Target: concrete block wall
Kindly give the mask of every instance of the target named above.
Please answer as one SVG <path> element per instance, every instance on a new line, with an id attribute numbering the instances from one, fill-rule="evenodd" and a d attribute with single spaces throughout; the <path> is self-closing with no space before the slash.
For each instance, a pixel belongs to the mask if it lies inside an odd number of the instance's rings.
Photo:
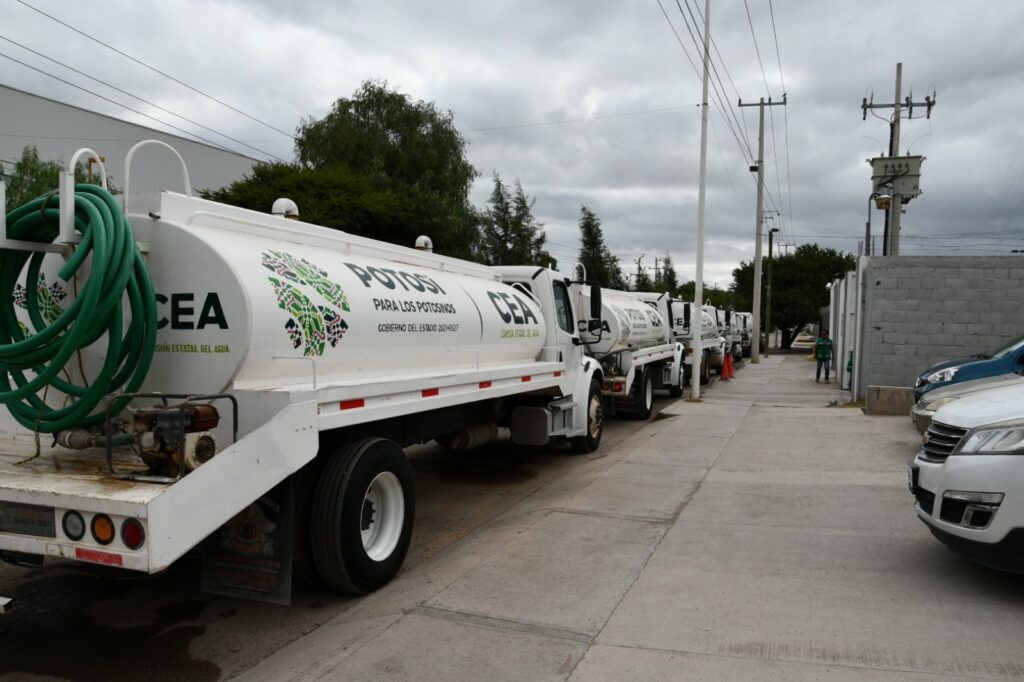
<path id="1" fill-rule="evenodd" d="M 1024 256 L 944 257 L 900 256 L 870 258 L 864 276 L 864 353 L 861 385 L 911 386 L 919 372 L 935 362 L 953 357 L 988 351 L 1024 333 Z"/>

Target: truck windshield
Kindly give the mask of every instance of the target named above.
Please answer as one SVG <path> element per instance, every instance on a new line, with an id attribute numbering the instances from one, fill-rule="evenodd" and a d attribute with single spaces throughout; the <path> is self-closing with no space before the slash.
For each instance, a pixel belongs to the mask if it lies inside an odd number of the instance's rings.
<path id="1" fill-rule="evenodd" d="M 1024 346 L 1024 336 L 1022 336 L 997 349 L 986 356 L 987 357 L 996 358 L 1000 358 L 1006 355 L 1014 352 Z"/>

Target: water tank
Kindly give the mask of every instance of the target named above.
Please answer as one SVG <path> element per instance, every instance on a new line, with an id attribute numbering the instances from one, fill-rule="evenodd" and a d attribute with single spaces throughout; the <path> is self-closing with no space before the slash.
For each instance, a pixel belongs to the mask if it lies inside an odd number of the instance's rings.
<path id="1" fill-rule="evenodd" d="M 627 292 L 602 289 L 602 336 L 598 342 L 587 344 L 592 353 L 601 354 L 627 349 L 638 349 L 668 343 L 668 327 L 661 313 L 639 297 Z"/>

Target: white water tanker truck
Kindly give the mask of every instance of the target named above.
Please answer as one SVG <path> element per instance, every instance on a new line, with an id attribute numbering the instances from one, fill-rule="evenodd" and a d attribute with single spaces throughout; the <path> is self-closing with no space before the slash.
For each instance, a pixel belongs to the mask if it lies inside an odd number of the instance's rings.
<path id="1" fill-rule="evenodd" d="M 288 602 L 292 575 L 348 592 L 365 593 L 385 584 L 400 570 L 412 535 L 415 499 L 404 446 L 436 439 L 452 447 L 470 447 L 495 437 L 499 426 L 509 427 L 513 442 L 534 446 L 565 438 L 577 451 L 592 452 L 601 441 L 604 367 L 585 353 L 580 331 L 600 327 L 601 291 L 537 267 L 521 277 L 476 264 L 192 197 L 183 161 L 185 193 L 130 194 L 132 149 L 125 163 L 125 219 L 111 195 L 93 186 L 73 186 L 73 176 L 62 174 L 60 194 L 40 199 L 0 221 L 0 357 L 4 370 L 0 399 L 8 408 L 0 419 L 0 558 L 37 566 L 47 556 L 156 574 L 196 547 L 203 550 L 205 590 Z"/>
<path id="2" fill-rule="evenodd" d="M 653 410 L 653 389 L 680 389 L 682 384 L 679 374 L 683 356 L 683 347 L 672 338 L 666 316 L 668 302 L 657 299 L 648 304 L 649 294 L 601 289 L 601 329 L 584 333 L 583 339 L 589 355 L 601 363 L 604 374 L 603 393 L 616 413 L 621 412 L 638 419 L 647 419 Z"/>

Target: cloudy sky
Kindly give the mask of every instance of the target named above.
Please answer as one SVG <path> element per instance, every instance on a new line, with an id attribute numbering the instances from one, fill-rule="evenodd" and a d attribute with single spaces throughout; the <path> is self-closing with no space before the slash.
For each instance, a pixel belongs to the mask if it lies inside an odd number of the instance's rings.
<path id="1" fill-rule="evenodd" d="M 288 136 L 302 117 L 319 117 L 367 78 L 383 79 L 409 95 L 450 111 L 469 143 L 468 157 L 481 174 L 471 198 L 483 206 L 495 172 L 521 181 L 546 227 L 552 253 L 567 264 L 577 251 L 579 208 L 584 203 L 602 218 L 607 243 L 631 271 L 670 251 L 683 278 L 695 270 L 701 80 L 686 56 L 701 65 L 687 21 L 703 12 L 703 0 L 659 0 L 374 2 L 347 0 L 181 0 L 158 2 L 107 0 L 101 5 L 44 0 L 4 0 L 0 53 L 202 134 L 212 136 L 23 49 L 29 48 L 273 155 L 292 159 L 292 141 Z M 1024 2 L 906 1 L 712 0 L 711 30 L 721 103 L 712 90 L 708 155 L 705 281 L 727 286 L 734 267 L 754 254 L 755 183 L 749 169 L 757 149 L 757 108 L 737 108 L 735 102 L 788 96 L 788 106 L 770 108 L 765 139 L 767 210 L 785 248 L 810 242 L 854 252 L 864 233 L 871 184 L 866 158 L 879 155 L 888 142 L 888 120 L 862 119 L 861 98 L 893 102 L 896 63 L 902 61 L 904 92 L 920 102 L 935 90 L 938 102 L 931 117 L 902 122 L 901 151 L 925 155 L 921 196 L 908 205 L 903 221 L 905 254 L 1003 254 L 1024 246 L 1024 126 L 1019 125 L 1024 97 Z M 154 127 L 160 125 L 0 57 L 0 83 Z M 33 10 L 30 5 L 270 125 L 245 117 L 119 55 Z M 254 150 L 217 137 L 226 146 L 259 157 Z M 882 212 L 874 213 L 874 232 L 881 235 Z"/>

